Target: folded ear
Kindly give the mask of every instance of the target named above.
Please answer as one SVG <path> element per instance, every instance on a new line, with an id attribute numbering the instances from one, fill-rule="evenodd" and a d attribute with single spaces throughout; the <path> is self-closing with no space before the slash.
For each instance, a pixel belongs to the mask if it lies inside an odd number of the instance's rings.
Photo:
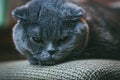
<path id="1" fill-rule="evenodd" d="M 81 7 L 73 3 L 67 3 L 66 5 L 71 15 L 70 14 L 69 19 L 74 20 L 78 19 L 82 16 L 85 15 L 86 11 Z"/>
<path id="2" fill-rule="evenodd" d="M 26 20 L 28 15 L 29 15 L 27 7 L 21 6 L 23 7 L 19 7 L 12 11 L 12 15 L 16 18 L 20 20 Z"/>

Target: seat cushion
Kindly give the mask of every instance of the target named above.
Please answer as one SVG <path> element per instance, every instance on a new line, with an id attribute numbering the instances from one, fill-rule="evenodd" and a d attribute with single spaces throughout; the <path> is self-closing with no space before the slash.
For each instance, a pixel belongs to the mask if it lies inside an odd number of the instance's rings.
<path id="1" fill-rule="evenodd" d="M 75 80 L 120 80 L 120 61 L 110 60 L 101 60 L 95 59 L 97 60 L 80 60 L 68 62 L 52 66 L 47 66 L 33 65 L 29 65 L 28 61 L 26 60 L 22 61 L 18 61 L 8 62 L 0 63 L 0 80 L 42 80 L 40 79 L 47 80 L 72 80 L 70 79 Z"/>

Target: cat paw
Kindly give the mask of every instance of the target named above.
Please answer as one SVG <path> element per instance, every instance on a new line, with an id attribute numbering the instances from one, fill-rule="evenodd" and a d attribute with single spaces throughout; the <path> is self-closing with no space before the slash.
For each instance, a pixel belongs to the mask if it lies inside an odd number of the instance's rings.
<path id="1" fill-rule="evenodd" d="M 38 65 L 39 64 L 37 58 L 36 60 L 33 56 L 29 56 L 28 58 L 30 65 Z"/>
<path id="2" fill-rule="evenodd" d="M 30 65 L 38 65 L 38 62 L 37 62 L 33 60 L 29 60 Z"/>

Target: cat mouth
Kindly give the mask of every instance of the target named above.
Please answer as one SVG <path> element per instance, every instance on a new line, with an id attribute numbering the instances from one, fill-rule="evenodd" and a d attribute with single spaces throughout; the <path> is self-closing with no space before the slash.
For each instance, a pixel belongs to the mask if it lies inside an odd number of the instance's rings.
<path id="1" fill-rule="evenodd" d="M 52 58 L 48 59 L 44 60 L 46 59 L 42 60 L 43 59 L 39 60 L 37 58 L 37 63 L 40 65 L 47 66 L 51 66 L 57 64 L 59 64 L 62 60 L 57 61 L 59 60 L 55 60 Z"/>
<path id="2" fill-rule="evenodd" d="M 47 56 L 41 56 L 40 54 L 34 55 L 34 58 L 36 58 L 38 62 L 38 64 L 43 65 L 54 65 L 62 62 L 68 55 L 65 55 L 65 53 L 57 53 Z"/>

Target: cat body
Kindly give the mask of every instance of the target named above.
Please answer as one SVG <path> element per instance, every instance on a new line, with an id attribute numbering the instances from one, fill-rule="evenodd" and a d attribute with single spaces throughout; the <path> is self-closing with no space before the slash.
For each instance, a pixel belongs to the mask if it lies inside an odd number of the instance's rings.
<path id="1" fill-rule="evenodd" d="M 67 0 L 32 0 L 25 5 L 17 8 L 11 13 L 19 20 L 13 29 L 13 39 L 16 47 L 19 52 L 27 56 L 31 64 L 40 65 L 53 65 L 61 62 L 78 59 L 98 58 L 113 59 L 120 59 L 119 48 L 119 41 L 120 41 L 119 37 L 119 33 L 120 29 L 115 28 L 118 27 L 116 26 L 120 27 L 118 23 L 118 25 L 110 25 L 104 21 L 105 20 L 101 17 L 99 12 L 96 12 L 95 8 L 88 3 L 78 5 Z M 98 6 L 99 9 L 103 9 L 100 7 Z M 105 12 L 101 10 L 101 12 L 103 12 L 104 13 Z M 103 15 L 106 17 L 106 14 Z"/>

